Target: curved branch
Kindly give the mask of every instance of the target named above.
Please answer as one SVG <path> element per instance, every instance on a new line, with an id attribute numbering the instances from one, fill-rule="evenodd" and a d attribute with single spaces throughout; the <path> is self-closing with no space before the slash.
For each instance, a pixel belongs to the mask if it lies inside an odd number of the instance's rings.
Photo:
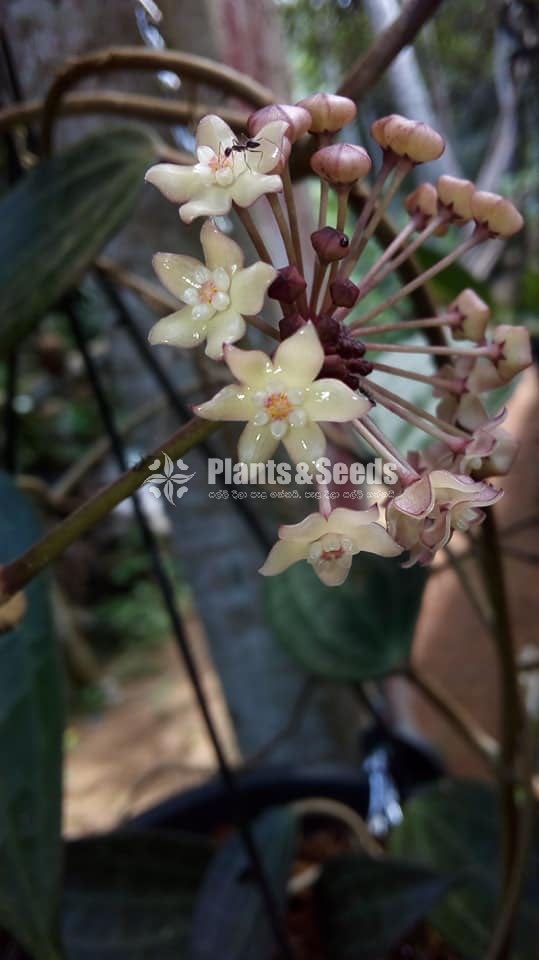
<path id="1" fill-rule="evenodd" d="M 385 30 L 381 33 L 367 52 L 352 67 L 342 82 L 337 92 L 358 101 L 376 84 L 386 69 L 405 46 L 410 44 L 424 25 L 436 12 L 444 0 L 411 0 L 404 7 L 399 17 Z"/>
<path id="2" fill-rule="evenodd" d="M 53 121 L 64 94 L 75 84 L 87 77 L 97 73 L 131 70 L 151 71 L 168 70 L 178 73 L 184 78 L 217 87 L 222 93 L 240 98 L 256 108 L 268 105 L 276 101 L 272 91 L 241 72 L 204 57 L 175 51 L 157 51 L 127 46 L 108 48 L 76 58 L 70 59 L 58 74 L 46 97 L 43 112 L 42 147 L 45 154 L 51 151 Z"/>
<path id="3" fill-rule="evenodd" d="M 58 106 L 58 111 L 62 116 L 100 113 L 132 116 L 166 124 L 196 122 L 213 110 L 208 104 L 197 104 L 186 101 L 168 100 L 160 97 L 125 93 L 117 90 L 101 90 L 93 92 L 76 92 L 63 97 Z M 45 103 L 45 99 L 36 99 L 13 105 L 0 110 L 0 132 L 17 125 L 29 124 L 42 115 Z M 248 112 L 224 107 L 219 107 L 219 115 L 236 131 L 245 132 Z"/>
<path id="4" fill-rule="evenodd" d="M 153 451 L 148 454 L 133 467 L 122 474 L 113 482 L 84 503 L 18 558 L 0 568 L 0 604 L 9 599 L 63 552 L 67 547 L 110 513 L 113 508 L 136 491 L 150 475 L 150 464 L 165 452 L 174 460 L 184 455 L 189 450 L 205 440 L 220 424 L 193 418 Z"/>

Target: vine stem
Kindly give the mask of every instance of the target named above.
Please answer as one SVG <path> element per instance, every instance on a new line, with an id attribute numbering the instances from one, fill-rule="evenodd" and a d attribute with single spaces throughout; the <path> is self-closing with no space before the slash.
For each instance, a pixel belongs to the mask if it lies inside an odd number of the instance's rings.
<path id="1" fill-rule="evenodd" d="M 120 503 L 141 486 L 150 474 L 150 464 L 166 452 L 173 460 L 181 457 L 198 444 L 206 440 L 218 427 L 218 423 L 193 418 L 147 455 L 137 464 L 122 474 L 113 482 L 85 502 L 18 558 L 0 568 L 0 602 L 5 602 L 55 559 L 72 543 L 105 517 Z"/>
<path id="2" fill-rule="evenodd" d="M 288 165 L 286 165 L 284 170 L 281 175 L 283 184 L 284 197 L 287 209 L 291 235 L 296 255 L 299 272 L 303 275 L 304 271 L 301 237 L 292 181 Z"/>
<path id="3" fill-rule="evenodd" d="M 246 208 L 234 204 L 234 209 L 249 237 L 260 259 L 268 264 L 273 265 L 273 261 L 258 229 L 251 215 Z"/>
<path id="4" fill-rule="evenodd" d="M 64 95 L 70 88 L 81 80 L 96 73 L 124 71 L 130 69 L 154 72 L 161 69 L 173 71 L 181 75 L 183 79 L 190 79 L 216 87 L 222 92 L 239 98 L 258 108 L 271 104 L 275 100 L 272 91 L 235 69 L 196 55 L 173 51 L 156 51 L 133 46 L 105 48 L 70 60 L 59 72 L 46 97 L 43 108 L 42 145 L 43 154 L 47 155 L 51 151 L 54 121 Z"/>
<path id="5" fill-rule="evenodd" d="M 501 758 L 501 750 L 496 740 L 481 728 L 477 726 L 474 720 L 461 705 L 430 677 L 428 678 L 414 666 L 410 665 L 404 672 L 403 676 L 418 689 L 443 716 L 468 744 L 481 758 L 499 773 L 499 762 Z"/>
<path id="6" fill-rule="evenodd" d="M 164 124 L 197 122 L 205 115 L 212 112 L 213 107 L 204 103 L 191 103 L 187 101 L 169 100 L 156 96 L 126 93 L 112 89 L 78 92 L 64 96 L 58 106 L 58 115 L 78 115 L 98 113 L 137 117 Z M 45 103 L 44 99 L 34 99 L 7 106 L 0 111 L 0 132 L 15 126 L 28 125 L 41 116 Z M 219 115 L 237 132 L 245 132 L 247 128 L 248 112 L 219 106 Z"/>
<path id="7" fill-rule="evenodd" d="M 518 676 L 503 567 L 496 520 L 492 510 L 487 510 L 481 529 L 480 545 L 483 572 L 494 615 L 493 628 L 491 632 L 498 661 L 501 687 L 500 708 L 500 735 L 501 747 L 500 756 L 503 768 L 515 772 L 519 749 L 523 718 L 518 686 Z M 498 913 L 503 912 L 511 895 L 512 880 L 514 875 L 516 852 L 519 846 L 520 830 L 517 804 L 513 782 L 505 777 L 499 779 L 501 848 L 501 869 Z M 496 946 L 496 953 L 491 955 L 491 960 L 509 960 L 516 915 L 516 908 L 507 919 L 503 932 Z"/>

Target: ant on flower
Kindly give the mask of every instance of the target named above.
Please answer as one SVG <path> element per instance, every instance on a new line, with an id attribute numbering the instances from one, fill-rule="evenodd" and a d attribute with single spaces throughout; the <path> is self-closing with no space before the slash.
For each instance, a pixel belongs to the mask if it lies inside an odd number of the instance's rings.
<path id="1" fill-rule="evenodd" d="M 258 148 L 261 146 L 261 142 L 253 139 L 246 138 L 243 134 L 241 140 L 234 138 L 232 144 L 224 149 L 224 153 L 227 158 L 230 157 L 233 152 L 238 153 L 255 152 L 259 152 Z"/>

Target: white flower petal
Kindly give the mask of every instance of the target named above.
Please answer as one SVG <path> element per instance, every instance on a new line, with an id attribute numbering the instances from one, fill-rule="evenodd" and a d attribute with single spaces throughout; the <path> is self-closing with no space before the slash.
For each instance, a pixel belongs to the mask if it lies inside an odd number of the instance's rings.
<path id="1" fill-rule="evenodd" d="M 272 372 L 272 362 L 264 352 L 257 350 L 246 351 L 231 346 L 225 350 L 225 360 L 233 375 L 242 383 L 255 388 L 265 386 Z"/>
<path id="2" fill-rule="evenodd" d="M 367 552 L 379 555 L 385 557 L 393 557 L 402 553 L 403 548 L 393 540 L 381 524 L 377 523 L 371 523 L 366 525 L 350 534 L 350 538 L 354 544 L 354 552 Z"/>
<path id="3" fill-rule="evenodd" d="M 216 157 L 216 153 L 211 147 L 207 146 L 199 146 L 196 151 L 197 158 L 200 164 L 205 165 L 209 165 Z"/>
<path id="4" fill-rule="evenodd" d="M 250 422 L 246 426 L 239 439 L 238 450 L 238 457 L 241 462 L 250 463 L 265 463 L 273 454 L 277 448 L 279 441 L 272 434 L 268 425 L 256 425 Z"/>
<path id="5" fill-rule="evenodd" d="M 277 271 L 270 265 L 263 262 L 258 262 L 245 269 L 239 270 L 233 278 L 230 290 L 230 295 L 233 308 L 242 314 L 248 316 L 257 314 L 262 308 L 267 289 L 277 275 Z"/>
<path id="6" fill-rule="evenodd" d="M 324 585 L 332 587 L 341 586 L 347 578 L 351 568 L 352 562 L 352 555 L 346 554 L 338 558 L 326 559 L 321 558 L 313 563 L 313 568 L 315 572 Z"/>
<path id="7" fill-rule="evenodd" d="M 220 267 L 225 269 L 231 276 L 244 264 L 244 255 L 242 249 L 235 241 L 221 232 L 211 220 L 207 220 L 202 227 L 200 237 L 207 265 L 212 271 Z"/>
<path id="8" fill-rule="evenodd" d="M 255 151 L 249 151 L 249 157 L 253 155 L 253 169 L 260 174 L 267 174 L 274 170 L 282 158 L 282 146 L 283 138 L 287 128 L 287 123 L 283 121 L 272 121 L 260 129 L 254 138 L 259 143 L 259 147 Z"/>
<path id="9" fill-rule="evenodd" d="M 182 203 L 192 198 L 205 189 L 211 181 L 211 171 L 196 170 L 193 166 L 184 166 L 167 163 L 161 163 L 150 167 L 145 176 L 145 180 L 157 187 L 166 198 L 173 202 Z"/>
<path id="10" fill-rule="evenodd" d="M 222 359 L 223 353 L 223 345 L 236 342 L 244 336 L 246 328 L 245 322 L 239 314 L 232 310 L 227 310 L 226 312 L 217 315 L 212 319 L 208 325 L 206 355 L 216 360 Z"/>
<path id="11" fill-rule="evenodd" d="M 298 523 L 291 525 L 284 525 L 279 528 L 279 539 L 287 541 L 296 541 L 312 543 L 313 541 L 318 539 L 328 532 L 328 520 L 319 513 L 314 513 L 309 515 Z"/>
<path id="12" fill-rule="evenodd" d="M 248 393 L 239 386 L 232 384 L 224 387 L 210 400 L 194 407 L 194 412 L 202 418 L 212 420 L 239 421 L 239 422 L 248 420 L 255 414 L 255 408 L 252 400 Z"/>
<path id="13" fill-rule="evenodd" d="M 199 289 L 201 284 L 197 281 L 196 276 L 203 266 L 200 262 L 193 257 L 168 253 L 156 253 L 152 261 L 155 273 L 163 285 L 180 300 L 184 300 L 184 296 L 187 290 L 191 291 Z"/>
<path id="14" fill-rule="evenodd" d="M 338 507 L 331 511 L 327 521 L 327 531 L 340 534 L 346 536 L 353 537 L 356 530 L 374 522 L 377 522 L 379 518 L 379 507 L 376 505 L 364 510 L 358 510 Z"/>
<path id="15" fill-rule="evenodd" d="M 208 114 L 200 120 L 197 128 L 196 137 L 198 147 L 210 147 L 216 155 L 222 154 L 225 148 L 232 145 L 235 139 L 235 135 L 226 122 L 216 115 Z"/>
<path id="16" fill-rule="evenodd" d="M 231 197 L 228 189 L 216 186 L 213 186 L 205 188 L 192 199 L 181 206 L 179 211 L 180 217 L 184 223 L 189 224 L 195 219 L 200 216 L 219 216 L 227 214 L 230 210 L 231 206 Z"/>
<path id="17" fill-rule="evenodd" d="M 314 382 L 308 390 L 304 405 L 305 410 L 314 421 L 348 422 L 364 415 L 372 406 L 371 402 L 365 397 L 355 392 L 341 381 L 330 378 L 323 378 Z"/>
<path id="18" fill-rule="evenodd" d="M 308 547 L 308 542 L 290 542 L 278 541 L 273 547 L 259 571 L 263 576 L 272 576 L 281 573 L 293 564 L 306 558 Z"/>
<path id="19" fill-rule="evenodd" d="M 314 325 L 310 322 L 301 327 L 297 332 L 283 341 L 276 350 L 273 360 L 275 371 L 282 371 L 288 385 L 304 387 L 311 384 L 319 372 L 324 362 L 324 352 Z"/>
<path id="20" fill-rule="evenodd" d="M 283 439 L 283 442 L 291 459 L 296 463 L 302 462 L 313 463 L 324 455 L 326 447 L 326 439 L 320 427 L 315 423 L 310 423 L 305 426 L 299 427 L 291 426 Z"/>
<path id="21" fill-rule="evenodd" d="M 151 344 L 165 344 L 185 348 L 195 347 L 205 340 L 207 327 L 206 322 L 195 319 L 192 314 L 192 307 L 187 306 L 161 319 L 150 329 L 148 339 Z"/>
<path id="22" fill-rule="evenodd" d="M 254 203 L 259 197 L 266 194 L 280 192 L 282 189 L 282 182 L 280 176 L 259 174 L 246 169 L 244 173 L 237 177 L 235 181 L 228 189 L 228 190 L 233 201 L 242 207 L 247 207 Z"/>

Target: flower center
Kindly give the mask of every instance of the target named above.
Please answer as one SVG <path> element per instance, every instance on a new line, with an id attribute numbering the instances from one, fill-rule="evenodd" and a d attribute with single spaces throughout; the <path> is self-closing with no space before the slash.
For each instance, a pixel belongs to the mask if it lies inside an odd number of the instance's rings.
<path id="1" fill-rule="evenodd" d="M 353 551 L 353 544 L 351 540 L 338 534 L 329 533 L 310 544 L 307 560 L 319 577 L 326 585 L 337 586 L 345 581 L 351 566 Z"/>
<path id="2" fill-rule="evenodd" d="M 268 392 L 260 391 L 254 395 L 254 402 L 258 409 L 253 420 L 254 424 L 259 426 L 268 425 L 273 435 L 280 440 L 287 432 L 290 427 L 303 427 L 307 422 L 307 415 L 302 406 L 304 398 L 304 391 L 297 388 L 286 390 L 279 388 Z"/>
<path id="3" fill-rule="evenodd" d="M 213 280 L 209 280 L 203 283 L 199 291 L 199 302 L 209 304 L 211 304 L 214 297 L 218 291 L 218 288 Z"/>
<path id="4" fill-rule="evenodd" d="M 230 305 L 230 277 L 224 268 L 217 268 L 213 271 L 209 271 L 206 267 L 201 267 L 194 276 L 194 285 L 186 289 L 183 295 L 183 301 L 193 308 L 192 316 L 195 320 L 206 321 L 210 320 L 216 312 L 221 312 L 228 309 Z"/>
<path id="5" fill-rule="evenodd" d="M 210 159 L 208 164 L 212 172 L 216 173 L 220 170 L 233 169 L 233 157 L 231 153 L 228 157 L 223 150 L 220 150 L 218 154 L 216 154 Z"/>
<path id="6" fill-rule="evenodd" d="M 269 415 L 272 420 L 283 420 L 287 419 L 294 409 L 294 405 L 290 400 L 287 393 L 281 392 L 268 394 L 264 402 L 264 406 Z"/>

